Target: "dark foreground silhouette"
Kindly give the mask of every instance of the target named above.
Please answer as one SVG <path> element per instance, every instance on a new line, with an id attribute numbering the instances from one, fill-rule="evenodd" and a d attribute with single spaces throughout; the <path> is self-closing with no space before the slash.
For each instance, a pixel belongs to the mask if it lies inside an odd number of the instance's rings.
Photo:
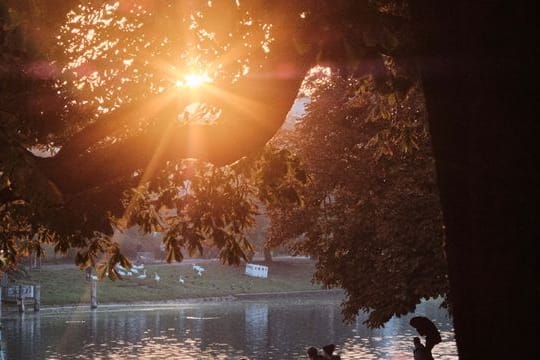
<path id="1" fill-rule="evenodd" d="M 308 348 L 307 350 L 307 354 L 309 359 L 322 360 L 328 359 L 335 360 L 339 360 L 342 358 L 338 355 L 334 354 L 335 349 L 335 345 L 333 344 L 330 344 L 323 346 L 322 351 L 321 353 L 317 348 L 313 347 Z"/>
<path id="2" fill-rule="evenodd" d="M 426 317 L 421 316 L 417 316 L 410 319 L 410 325 L 414 327 L 421 336 L 425 336 L 425 346 L 421 341 L 419 337 L 413 337 L 414 348 L 413 352 L 415 360 L 433 360 L 432 351 L 433 347 L 438 344 L 442 341 L 439 331 L 435 325 L 431 320 Z"/>

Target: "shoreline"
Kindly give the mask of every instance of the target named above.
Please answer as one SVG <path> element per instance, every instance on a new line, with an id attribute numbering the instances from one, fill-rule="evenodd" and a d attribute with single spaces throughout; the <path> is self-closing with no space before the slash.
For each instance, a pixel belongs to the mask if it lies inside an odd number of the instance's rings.
<path id="1" fill-rule="evenodd" d="M 274 298 L 296 298 L 309 297 L 318 295 L 335 297 L 344 294 L 343 289 L 322 289 L 320 290 L 293 291 L 255 293 L 241 293 L 222 296 L 209 297 L 187 298 L 158 301 L 148 301 L 117 303 L 108 303 L 98 304 L 97 308 L 92 309 L 88 303 L 61 305 L 49 305 L 41 306 L 39 311 L 35 311 L 30 308 L 24 313 L 19 313 L 17 306 L 2 306 L 2 313 L 0 319 L 4 319 L 23 316 L 33 316 L 68 313 L 82 313 L 108 311 L 115 310 L 119 311 L 142 310 L 149 307 L 156 309 L 161 309 L 176 308 L 184 306 L 191 306 L 199 304 L 210 304 L 227 303 L 243 301 L 249 301 L 266 300 Z"/>

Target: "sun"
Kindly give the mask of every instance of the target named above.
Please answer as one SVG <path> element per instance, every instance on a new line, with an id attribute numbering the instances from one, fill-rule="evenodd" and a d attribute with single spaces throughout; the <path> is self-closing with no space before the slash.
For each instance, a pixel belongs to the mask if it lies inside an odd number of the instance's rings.
<path id="1" fill-rule="evenodd" d="M 209 83 L 213 80 L 205 73 L 200 74 L 190 73 L 192 74 L 187 74 L 183 76 L 183 80 L 179 80 L 174 84 L 178 87 L 187 87 L 194 88 L 199 87 L 207 83 Z"/>

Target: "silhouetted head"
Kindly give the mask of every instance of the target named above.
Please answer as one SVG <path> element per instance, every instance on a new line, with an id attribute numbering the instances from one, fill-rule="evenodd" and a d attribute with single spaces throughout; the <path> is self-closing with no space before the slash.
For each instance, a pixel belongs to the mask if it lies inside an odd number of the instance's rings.
<path id="1" fill-rule="evenodd" d="M 307 353 L 310 358 L 315 358 L 318 354 L 318 352 L 316 348 L 314 347 L 310 347 L 309 349 L 308 347 Z"/>
<path id="2" fill-rule="evenodd" d="M 417 346 L 422 345 L 419 337 L 414 337 L 413 340 L 415 346 Z"/>
<path id="3" fill-rule="evenodd" d="M 335 349 L 335 345 L 334 344 L 330 344 L 323 347 L 323 351 L 328 355 L 332 355 Z"/>

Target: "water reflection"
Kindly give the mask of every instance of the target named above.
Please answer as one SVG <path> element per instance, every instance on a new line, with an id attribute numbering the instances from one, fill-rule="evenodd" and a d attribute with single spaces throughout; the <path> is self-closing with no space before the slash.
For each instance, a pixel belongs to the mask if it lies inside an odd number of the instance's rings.
<path id="1" fill-rule="evenodd" d="M 268 340 L 268 303 L 250 303 L 245 306 L 245 339 L 252 339 L 246 345 L 247 353 L 254 354 L 259 354 L 264 353 Z"/>
<path id="2" fill-rule="evenodd" d="M 128 308 L 117 310 L 104 310 L 55 314 L 26 314 L 3 319 L 3 343 L 7 358 L 20 359 L 245 359 L 305 359 L 305 349 L 312 345 L 320 347 L 331 342 L 337 344 L 337 351 L 345 359 L 412 359 L 412 337 L 417 335 L 415 329 L 408 324 L 410 317 L 417 315 L 427 316 L 434 321 L 441 331 L 443 342 L 435 347 L 434 354 L 437 359 L 458 359 L 450 321 L 434 301 L 421 304 L 415 315 L 392 319 L 385 328 L 371 330 L 362 325 L 364 318 L 360 317 L 354 325 L 342 324 L 338 298 L 300 298 L 291 299 L 171 306 L 167 307 Z"/>

